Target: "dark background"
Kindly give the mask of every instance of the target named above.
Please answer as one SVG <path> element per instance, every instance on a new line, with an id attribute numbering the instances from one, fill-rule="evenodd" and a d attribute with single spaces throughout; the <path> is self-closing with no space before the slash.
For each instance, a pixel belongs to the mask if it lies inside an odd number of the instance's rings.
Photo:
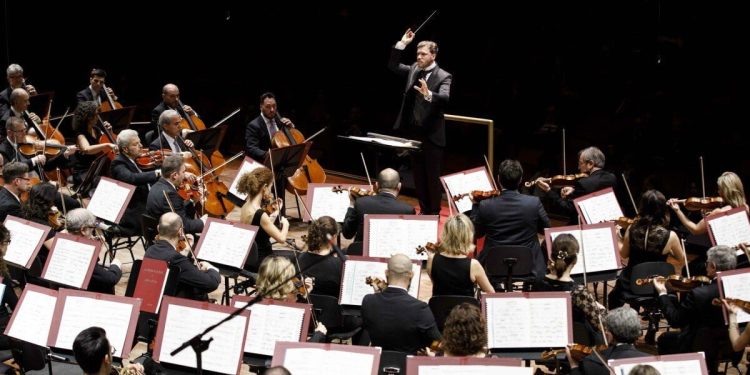
<path id="1" fill-rule="evenodd" d="M 735 2 L 646 1 L 564 2 L 531 1 L 487 3 L 456 2 L 442 7 L 407 49 L 408 63 L 413 62 L 416 42 L 429 38 L 439 44 L 438 64 L 454 75 L 449 113 L 493 119 L 496 127 L 495 160 L 513 157 L 523 161 L 527 177 L 562 173 L 561 129 L 567 129 L 567 173 L 575 171 L 577 150 L 588 145 L 600 146 L 607 156 L 607 169 L 626 175 L 635 195 L 648 187 L 660 188 L 669 196 L 693 196 L 700 191 L 699 156 L 704 156 L 707 194 L 716 195 L 716 176 L 730 169 L 745 177 L 750 170 L 746 150 L 747 63 L 745 13 Z M 313 152 L 325 168 L 363 175 L 358 146 L 336 139 L 337 135 L 372 131 L 388 133 L 398 109 L 403 80 L 386 69 L 389 49 L 409 26 L 417 27 L 434 9 L 403 3 L 367 3 L 349 5 L 278 2 L 255 3 L 212 1 L 187 6 L 182 2 L 53 2 L 3 1 L 4 23 L 0 64 L 22 64 L 29 82 L 40 91 L 56 91 L 53 116 L 74 105 L 75 93 L 88 85 L 88 74 L 93 66 L 108 70 L 107 82 L 125 105 L 138 105 L 136 120 L 148 121 L 150 110 L 159 103 L 161 86 L 169 82 L 179 85 L 183 102 L 194 107 L 209 126 L 240 106 L 244 110 L 231 120 L 223 148 L 228 152 L 241 150 L 245 124 L 258 115 L 258 95 L 267 90 L 277 93 L 280 114 L 291 118 L 307 137 L 326 125 L 329 129 L 315 139 Z M 446 173 L 479 166 L 486 151 L 486 130 L 481 126 L 449 123 L 449 148 Z M 388 158 L 383 163 L 401 163 L 404 159 Z"/>

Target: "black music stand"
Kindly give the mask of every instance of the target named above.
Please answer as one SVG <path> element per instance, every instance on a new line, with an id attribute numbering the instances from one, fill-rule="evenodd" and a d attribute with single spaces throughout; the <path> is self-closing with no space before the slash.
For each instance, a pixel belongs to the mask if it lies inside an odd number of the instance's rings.
<path id="1" fill-rule="evenodd" d="M 37 114 L 42 119 L 46 117 L 50 108 L 50 103 L 54 96 L 54 92 L 45 92 L 29 97 L 29 101 L 28 112 Z"/>
<path id="2" fill-rule="evenodd" d="M 278 186 L 280 179 L 282 182 L 282 187 L 276 186 L 280 191 L 275 192 L 285 198 L 286 194 L 283 192 L 287 183 L 286 179 L 294 175 L 297 170 L 301 167 L 309 151 L 312 144 L 311 142 L 306 142 L 284 147 L 270 149 L 266 155 L 263 163 L 267 168 L 271 169 L 271 160 L 273 163 L 273 170 L 275 174 L 275 178 Z M 284 213 L 288 207 L 284 198 Z M 301 215 L 298 202 L 298 215 L 301 219 Z"/>
<path id="3" fill-rule="evenodd" d="M 129 106 L 105 112 L 101 112 L 100 116 L 102 120 L 108 122 L 112 127 L 113 133 L 117 133 L 122 130 L 129 128 L 133 118 L 136 107 L 134 106 Z"/>
<path id="4" fill-rule="evenodd" d="M 213 128 L 207 128 L 189 133 L 185 138 L 192 141 L 194 145 L 194 149 L 202 151 L 205 155 L 210 155 L 215 151 L 217 151 L 223 139 L 227 129 L 226 125 Z"/>

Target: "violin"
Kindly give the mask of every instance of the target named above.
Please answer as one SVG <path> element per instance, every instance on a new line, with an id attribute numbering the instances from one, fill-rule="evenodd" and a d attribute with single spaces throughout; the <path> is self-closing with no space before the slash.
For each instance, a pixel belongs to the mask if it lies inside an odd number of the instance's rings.
<path id="1" fill-rule="evenodd" d="M 297 294 L 303 298 L 307 298 L 308 293 L 308 289 L 304 281 L 298 277 L 294 277 L 291 281 L 292 281 L 296 289 Z"/>
<path id="2" fill-rule="evenodd" d="M 176 247 L 175 250 L 177 253 L 181 253 L 186 247 L 187 249 L 187 243 L 185 238 L 184 237 L 180 237 L 180 239 L 179 239 Z M 156 241 L 160 240 L 160 235 L 158 233 L 154 238 L 155 242 Z"/>
<path id="3" fill-rule="evenodd" d="M 593 353 L 593 350 L 601 351 L 607 349 L 607 345 L 600 345 L 593 347 L 587 346 L 580 344 L 573 344 L 568 346 L 572 356 L 574 360 L 580 362 L 587 356 Z M 550 360 L 555 358 L 559 354 L 565 352 L 565 349 L 554 349 L 542 353 L 541 358 L 544 360 Z"/>
<path id="4" fill-rule="evenodd" d="M 48 223 L 51 228 L 58 231 L 63 229 L 65 225 L 64 222 L 64 217 L 62 217 L 62 213 L 53 205 L 48 213 Z"/>
<path id="5" fill-rule="evenodd" d="M 734 305 L 740 308 L 746 313 L 750 313 L 750 302 L 745 301 L 740 299 L 726 298 L 714 298 L 711 303 L 716 306 L 720 306 L 723 305 L 722 301 L 726 301 L 729 304 Z"/>
<path id="6" fill-rule="evenodd" d="M 143 170 L 147 170 L 154 169 L 158 166 L 162 164 L 164 157 L 164 153 L 160 150 L 155 150 L 151 151 L 147 150 L 141 150 L 141 152 L 135 159 L 136 164 Z M 170 153 L 171 156 L 171 150 Z"/>
<path id="7" fill-rule="evenodd" d="M 671 275 L 666 277 L 662 276 L 658 276 L 649 278 L 640 278 L 635 281 L 636 285 L 640 286 L 650 284 L 656 279 L 664 279 L 666 285 L 670 290 L 678 292 L 687 292 L 699 286 L 706 285 L 711 283 L 711 279 L 705 276 L 700 276 L 684 277 L 680 275 Z"/>
<path id="8" fill-rule="evenodd" d="M 269 215 L 270 215 L 279 210 L 279 206 L 281 202 L 281 198 L 274 199 L 270 194 L 265 194 L 261 200 L 261 209 Z"/>
<path id="9" fill-rule="evenodd" d="M 378 194 L 375 191 L 371 190 L 362 189 L 358 187 L 350 187 L 349 189 L 345 188 L 340 185 L 331 188 L 333 192 L 338 193 L 348 191 L 352 197 L 357 198 L 368 196 L 373 196 Z"/>
<path id="10" fill-rule="evenodd" d="M 673 200 L 676 202 L 682 204 L 689 211 L 710 210 L 722 207 L 725 205 L 723 198 L 719 197 L 692 197 L 690 198 Z"/>
<path id="11" fill-rule="evenodd" d="M 30 135 L 26 135 L 26 141 L 17 143 L 19 152 L 29 158 L 39 154 L 44 153 L 50 160 L 64 152 L 68 147 L 53 139 L 52 140 L 42 141 L 37 140 L 36 136 Z"/>
<path id="12" fill-rule="evenodd" d="M 576 181 L 581 178 L 589 177 L 587 173 L 579 173 L 577 174 L 561 175 L 557 175 L 548 178 L 542 177 L 524 183 L 525 187 L 529 188 L 533 186 L 538 182 L 544 182 L 550 185 L 550 187 L 557 187 L 574 186 Z"/>
<path id="13" fill-rule="evenodd" d="M 502 195 L 500 190 L 481 191 L 479 190 L 474 190 L 469 193 L 464 193 L 453 196 L 452 198 L 455 202 L 461 199 L 469 195 L 474 202 L 478 202 L 482 200 Z"/>
<path id="14" fill-rule="evenodd" d="M 620 217 L 615 221 L 617 225 L 624 229 L 626 229 L 635 222 L 636 219 L 632 218 L 624 217 Z"/>
<path id="15" fill-rule="evenodd" d="M 434 244 L 436 243 L 428 242 L 423 246 L 420 246 L 422 245 L 416 247 L 416 253 L 420 255 L 422 255 L 428 252 L 435 254 L 439 253 L 439 249 L 440 243 Z"/>
<path id="16" fill-rule="evenodd" d="M 381 279 L 377 277 L 372 277 L 368 276 L 365 280 L 366 284 L 373 287 L 377 289 L 378 292 L 382 292 L 388 286 L 387 282 L 386 282 Z"/>

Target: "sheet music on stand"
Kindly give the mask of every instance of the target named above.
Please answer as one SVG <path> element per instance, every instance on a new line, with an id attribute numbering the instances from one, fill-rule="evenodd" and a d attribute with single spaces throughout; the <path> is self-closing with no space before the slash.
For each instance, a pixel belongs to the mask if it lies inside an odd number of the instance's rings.
<path id="1" fill-rule="evenodd" d="M 571 298 L 568 292 L 524 292 L 522 293 L 496 293 L 484 295 L 482 302 L 482 311 L 487 320 L 488 348 L 493 349 L 538 348 L 564 347 L 573 340 L 573 332 Z"/>
<path id="2" fill-rule="evenodd" d="M 452 197 L 463 194 L 470 194 L 473 190 L 484 191 L 489 191 L 494 190 L 492 179 L 485 167 L 474 168 L 443 176 L 439 178 L 446 191 L 449 203 L 455 208 L 457 212 L 461 213 L 472 210 L 471 197 L 468 195 L 457 201 L 453 200 Z"/>
<path id="3" fill-rule="evenodd" d="M 231 195 L 233 195 L 243 201 L 247 200 L 247 195 L 237 192 L 237 186 L 241 177 L 245 174 L 250 172 L 255 169 L 263 167 L 263 164 L 247 156 L 243 160 L 243 161 L 239 169 L 228 190 Z"/>
<path id="4" fill-rule="evenodd" d="M 428 242 L 437 243 L 438 239 L 439 221 L 439 215 L 384 215 L 378 214 L 374 215 L 366 214 L 364 218 L 363 249 L 363 255 L 374 257 L 389 257 L 394 254 L 401 253 L 413 260 L 427 260 L 427 254 L 419 255 L 416 251 L 417 246 L 424 246 Z"/>
<path id="5" fill-rule="evenodd" d="M 173 357 L 170 352 L 179 347 L 185 342 L 208 327 L 224 319 L 234 311 L 233 307 L 166 296 L 162 302 L 161 312 L 156 335 L 153 356 L 154 360 L 164 363 L 186 367 L 195 369 L 197 365 L 195 352 L 191 350 L 183 350 Z M 238 374 L 240 370 L 246 331 L 250 313 L 246 311 L 212 330 L 211 335 L 214 339 L 207 350 L 202 353 L 202 367 L 204 371 L 213 371 L 225 374 Z"/>
<path id="6" fill-rule="evenodd" d="M 119 358 L 126 358 L 131 350 L 140 308 L 141 300 L 136 298 L 67 289 L 60 289 L 49 336 L 47 346 L 69 350 L 72 350 L 75 337 L 84 329 L 94 326 L 103 328 L 106 332 L 109 342 L 116 350 L 113 356 Z"/>
<path id="7" fill-rule="evenodd" d="M 653 367 L 662 375 L 707 375 L 708 372 L 704 356 L 702 352 L 692 353 L 668 355 L 644 357 L 621 359 L 613 359 L 608 361 L 610 367 L 614 370 L 615 374 L 628 374 L 633 367 L 640 364 L 649 365 Z"/>
<path id="8" fill-rule="evenodd" d="M 619 253 L 619 247 L 616 235 L 615 226 L 613 222 L 605 222 L 597 224 L 585 224 L 581 226 L 572 226 L 549 228 L 545 228 L 545 241 L 547 249 L 548 259 L 551 259 L 552 247 L 552 243 L 557 236 L 563 233 L 567 233 L 573 235 L 579 243 L 579 248 L 583 249 L 579 254 L 579 260 L 572 269 L 571 274 L 582 274 L 584 271 L 584 263 L 586 273 L 615 270 L 622 268 Z"/>
<path id="9" fill-rule="evenodd" d="M 215 218 L 208 218 L 205 224 L 199 241 L 194 250 L 196 258 L 208 261 L 214 263 L 242 269 L 251 250 L 254 240 L 259 228 L 257 226 Z"/>
<path id="10" fill-rule="evenodd" d="M 46 280 L 80 289 L 86 289 L 91 278 L 102 244 L 101 242 L 74 235 L 63 233 L 58 233 L 54 238 L 50 252 L 40 277 Z"/>
<path id="11" fill-rule="evenodd" d="M 33 284 L 27 284 L 23 290 L 18 303 L 3 334 L 13 338 L 40 346 L 46 348 L 51 328 L 57 301 L 58 291 L 41 287 Z"/>
<path id="12" fill-rule="evenodd" d="M 533 367 L 523 367 L 522 359 L 518 358 L 501 358 L 493 357 L 485 358 L 463 357 L 442 357 L 408 356 L 406 362 L 406 373 L 416 375 L 446 375 L 450 374 L 473 375 L 493 375 L 497 374 L 510 375 L 531 375 L 533 372 Z"/>
<path id="13" fill-rule="evenodd" d="M 367 136 L 338 136 L 341 138 L 348 139 L 363 143 L 377 144 L 394 148 L 412 150 L 419 150 L 421 147 L 421 142 L 419 141 L 403 138 L 381 134 L 371 132 L 367 132 Z"/>
<path id="14" fill-rule="evenodd" d="M 309 215 L 307 210 L 303 211 L 303 221 L 308 222 L 313 219 L 316 220 L 322 216 L 329 216 L 335 219 L 339 223 L 343 222 L 350 204 L 348 189 L 337 193 L 333 191 L 333 187 L 340 186 L 340 184 L 318 183 L 309 183 L 306 198 L 306 205 L 309 209 Z M 354 187 L 369 190 L 372 188 L 368 185 L 356 184 L 350 184 L 341 187 L 347 189 Z"/>
<path id="15" fill-rule="evenodd" d="M 746 301 L 750 301 L 750 269 L 745 268 L 733 270 L 723 271 L 718 272 L 717 279 L 721 298 L 727 298 L 738 299 Z M 750 322 L 750 315 L 741 309 L 737 313 L 737 323 L 743 323 Z M 728 314 L 726 310 L 723 306 L 725 323 L 728 323 Z"/>
<path id="16" fill-rule="evenodd" d="M 726 245 L 731 247 L 735 247 L 741 243 L 750 244 L 750 224 L 747 213 L 743 207 L 738 207 L 722 212 L 718 212 L 706 217 L 706 221 L 709 235 L 712 245 Z M 743 251 L 739 248 L 735 255 L 742 255 Z"/>
<path id="17" fill-rule="evenodd" d="M 97 217 L 115 223 L 119 223 L 135 191 L 136 187 L 133 185 L 106 177 L 101 177 L 96 189 L 87 207 L 87 209 Z"/>
<path id="18" fill-rule="evenodd" d="M 360 306 L 365 295 L 374 293 L 373 288 L 365 283 L 366 277 L 376 277 L 385 281 L 385 272 L 387 268 L 388 258 L 380 258 L 360 256 L 350 256 L 344 263 L 343 268 L 339 301 L 339 305 L 347 305 Z M 420 274 L 421 270 L 421 261 L 412 260 L 412 270 L 415 276 L 411 279 L 411 282 L 407 292 L 415 298 L 418 297 L 420 278 L 416 276 Z"/>
<path id="19" fill-rule="evenodd" d="M 619 204 L 612 188 L 611 187 L 574 199 L 574 204 L 583 223 L 588 224 L 594 224 L 606 221 L 612 221 L 624 216 L 622 210 Z"/>
<path id="20" fill-rule="evenodd" d="M 3 259 L 8 262 L 23 269 L 29 269 L 46 239 L 51 229 L 50 227 L 10 215 L 8 215 L 5 220 L 4 224 L 10 233 L 11 242 L 9 243 Z"/>
<path id="21" fill-rule="evenodd" d="M 282 302 L 269 299 L 264 299 L 250 307 L 250 315 L 244 347 L 244 352 L 254 354 L 273 356 L 275 347 L 278 342 L 302 342 L 306 340 L 312 313 L 311 305 L 300 303 Z M 232 306 L 239 308 L 244 306 L 254 297 L 235 295 L 232 299 Z"/>
<path id="22" fill-rule="evenodd" d="M 342 374 L 350 375 L 377 375 L 380 360 L 381 348 L 349 345 L 300 342 L 278 342 L 274 351 L 272 366 L 284 366 L 294 375 Z"/>

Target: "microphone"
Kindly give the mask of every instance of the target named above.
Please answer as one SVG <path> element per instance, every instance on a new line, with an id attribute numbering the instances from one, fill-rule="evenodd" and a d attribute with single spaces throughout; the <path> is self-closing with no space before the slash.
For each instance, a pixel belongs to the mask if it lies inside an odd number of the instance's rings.
<path id="1" fill-rule="evenodd" d="M 342 261 L 346 261 L 347 257 L 340 248 L 340 247 L 335 244 L 333 240 L 333 238 L 330 234 L 326 234 L 326 237 L 329 241 L 332 246 L 333 250 L 335 251 L 337 255 Z"/>

